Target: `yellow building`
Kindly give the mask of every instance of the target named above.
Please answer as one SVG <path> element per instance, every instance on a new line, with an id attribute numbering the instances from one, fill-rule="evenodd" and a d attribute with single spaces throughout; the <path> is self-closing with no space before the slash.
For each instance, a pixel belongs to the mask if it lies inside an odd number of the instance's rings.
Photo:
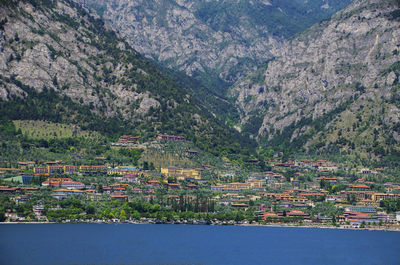
<path id="1" fill-rule="evenodd" d="M 248 182 L 250 185 L 250 187 L 254 189 L 255 188 L 263 188 L 263 181 L 261 180 L 259 180 L 255 178 L 250 178 L 248 181 Z"/>
<path id="2" fill-rule="evenodd" d="M 173 167 L 169 167 L 165 168 L 161 168 L 161 174 L 162 174 L 168 177 L 176 177 L 178 181 L 179 180 L 185 180 L 186 178 L 201 179 L 200 173 L 199 170 L 195 169 L 189 169 Z"/>
<path id="3" fill-rule="evenodd" d="M 372 200 L 375 201 L 387 200 L 391 200 L 400 198 L 400 196 L 398 194 L 394 194 L 378 193 L 374 193 L 372 196 Z"/>
<path id="4" fill-rule="evenodd" d="M 247 183 L 231 182 L 233 183 L 228 183 L 223 186 L 228 189 L 247 190 L 250 189 L 251 185 L 252 184 Z"/>

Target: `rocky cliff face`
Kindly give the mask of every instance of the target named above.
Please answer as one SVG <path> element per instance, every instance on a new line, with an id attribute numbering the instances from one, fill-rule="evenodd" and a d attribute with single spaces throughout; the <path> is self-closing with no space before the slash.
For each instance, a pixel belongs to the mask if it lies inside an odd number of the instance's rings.
<path id="1" fill-rule="evenodd" d="M 298 36 L 286 42 L 274 60 L 270 61 L 267 67 L 251 75 L 235 85 L 230 92 L 242 112 L 242 128 L 256 137 L 270 141 L 276 136 L 285 134 L 291 142 L 301 139 L 298 146 L 317 147 L 339 146 L 341 150 L 354 149 L 354 143 L 364 146 L 366 151 L 372 151 L 371 143 L 377 147 L 379 143 L 387 147 L 386 143 L 396 143 L 398 148 L 399 141 L 397 129 L 400 116 L 398 97 L 400 49 L 400 29 L 398 5 L 396 1 L 358 0 L 342 11 L 336 14 L 329 20 L 321 22 Z"/>
<path id="2" fill-rule="evenodd" d="M 313 23 L 329 16 L 339 9 L 345 7 L 350 1 L 323 0 L 305 1 L 279 1 L 269 0 L 224 1 L 160 0 L 155 1 L 135 0 L 88 0 L 97 7 L 107 5 L 101 11 L 104 18 L 112 27 L 120 32 L 137 51 L 149 57 L 164 63 L 168 66 L 185 72 L 189 75 L 203 77 L 207 79 L 216 78 L 228 83 L 234 82 L 247 73 L 254 70 L 257 66 L 274 55 L 280 46 L 280 41 L 305 29 Z M 210 82 L 215 86 L 216 82 Z"/>
<path id="3" fill-rule="evenodd" d="M 132 70 L 134 65 L 116 61 L 102 46 L 102 41 L 90 27 L 93 26 L 89 14 L 82 16 L 78 9 L 58 0 L 51 8 L 44 6 L 35 6 L 25 1 L 12 8 L 1 8 L 0 13 L 3 20 L 0 42 L 1 47 L 0 60 L 0 72 L 3 80 L 0 90 L 1 99 L 5 100 L 10 99 L 14 96 L 22 97 L 27 96 L 26 92 L 11 82 L 5 81 L 11 78 L 31 87 L 40 92 L 45 88 L 54 90 L 84 104 L 91 105 L 96 109 L 102 109 L 107 116 L 115 116 L 118 107 L 123 115 L 132 116 L 128 101 L 141 101 L 136 111 L 143 113 L 147 111 L 151 106 L 156 107 L 160 105 L 155 99 L 149 97 L 149 93 L 134 91 L 138 84 L 132 83 L 129 87 L 117 81 L 123 79 L 126 72 Z M 117 49 L 121 52 L 125 49 L 125 44 L 120 42 Z M 137 69 L 138 74 L 146 75 L 145 71 Z M 135 56 L 135 51 L 127 51 Z M 108 78 L 113 79 L 115 82 L 109 82 Z"/>
<path id="4" fill-rule="evenodd" d="M 0 111 L 2 118 L 17 119 L 50 119 L 57 122 L 74 123 L 87 126 L 94 130 L 101 128 L 110 133 L 117 133 L 132 130 L 143 136 L 153 136 L 157 133 L 172 133 L 183 134 L 206 149 L 213 143 L 213 152 L 222 151 L 216 146 L 231 145 L 225 141 L 235 139 L 232 143 L 238 148 L 239 136 L 215 119 L 205 106 L 193 96 L 191 87 L 183 81 L 178 82 L 162 68 L 150 60 L 143 57 L 112 31 L 105 28 L 103 21 L 74 1 L 27 0 L 0 2 Z M 93 119 L 98 121 L 95 125 Z"/>

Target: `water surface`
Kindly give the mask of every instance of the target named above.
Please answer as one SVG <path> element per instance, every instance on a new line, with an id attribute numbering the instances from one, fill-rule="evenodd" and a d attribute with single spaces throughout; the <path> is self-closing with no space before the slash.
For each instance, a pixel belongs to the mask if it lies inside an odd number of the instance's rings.
<path id="1" fill-rule="evenodd" d="M 400 233 L 396 232 L 301 228 L 257 227 L 223 226 L 161 225 L 65 224 L 17 224 L 13 225 L 0 225 L 0 263 L 9 265 L 16 264 L 200 264 L 372 264 L 383 265 L 400 264 Z"/>

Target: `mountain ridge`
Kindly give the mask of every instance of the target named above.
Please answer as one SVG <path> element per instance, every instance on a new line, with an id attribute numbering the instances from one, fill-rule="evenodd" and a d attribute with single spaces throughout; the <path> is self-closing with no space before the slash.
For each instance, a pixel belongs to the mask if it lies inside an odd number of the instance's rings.
<path id="1" fill-rule="evenodd" d="M 98 8 L 109 26 L 120 32 L 136 50 L 145 55 L 158 61 L 171 68 L 180 70 L 202 81 L 209 87 L 223 94 L 228 86 L 242 77 L 273 56 L 280 45 L 281 40 L 302 31 L 317 21 L 328 17 L 336 11 L 346 6 L 351 1 L 322 1 L 318 0 L 308 1 L 267 1 L 263 0 L 229 1 L 190 1 L 186 0 L 172 1 L 147 1 L 137 0 L 133 1 L 117 0 L 110 1 L 98 0 L 88 0 L 88 4 Z"/>
<path id="2" fill-rule="evenodd" d="M 350 6 L 336 14 L 329 20 L 322 21 L 301 34 L 287 41 L 277 57 L 273 60 L 260 72 L 253 74 L 239 82 L 231 89 L 230 94 L 235 100 L 241 111 L 242 129 L 252 126 L 246 133 L 259 139 L 264 145 L 308 151 L 351 154 L 355 156 L 358 151 L 363 158 L 378 159 L 388 154 L 398 154 L 399 142 L 397 125 L 399 121 L 399 103 L 397 99 L 399 68 L 400 26 L 397 14 L 398 4 L 394 1 L 357 0 L 353 2 Z"/>
<path id="3" fill-rule="evenodd" d="M 189 81 L 175 82 L 179 78 L 167 74 L 165 70 L 152 61 L 141 56 L 113 32 L 105 28 L 103 22 L 74 1 L 62 1 L 32 0 L 18 2 L 10 1 L 1 4 L 0 13 L 2 17 L 0 43 L 0 80 L 0 106 L 2 118 L 17 119 L 49 119 L 54 122 L 75 123 L 91 130 L 99 130 L 116 136 L 128 132 L 139 135 L 146 139 L 153 137 L 158 133 L 167 133 L 184 135 L 200 147 L 214 154 L 219 154 L 224 150 L 234 153 L 240 153 L 243 148 L 240 143 L 253 145 L 213 116 L 207 107 L 192 94 Z"/>

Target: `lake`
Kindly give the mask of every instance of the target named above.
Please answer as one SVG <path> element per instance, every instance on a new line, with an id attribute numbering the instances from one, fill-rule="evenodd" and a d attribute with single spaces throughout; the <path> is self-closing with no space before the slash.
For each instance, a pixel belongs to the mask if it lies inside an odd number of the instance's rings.
<path id="1" fill-rule="evenodd" d="M 151 264 L 326 264 L 396 264 L 400 264 L 400 232 L 340 230 L 332 229 L 297 228 L 228 226 L 162 225 L 94 224 L 10 224 L 0 226 L 0 264 L 8 265 L 17 264 Z"/>

